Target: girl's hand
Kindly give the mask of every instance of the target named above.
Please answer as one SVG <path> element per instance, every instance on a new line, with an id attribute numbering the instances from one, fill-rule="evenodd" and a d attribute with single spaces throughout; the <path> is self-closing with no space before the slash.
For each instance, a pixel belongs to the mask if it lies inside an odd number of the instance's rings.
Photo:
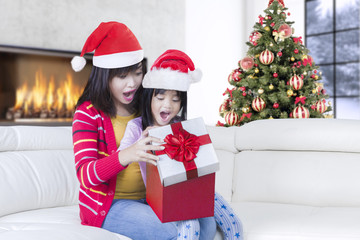
<path id="1" fill-rule="evenodd" d="M 147 152 L 150 151 L 155 151 L 162 150 L 166 147 L 162 146 L 151 145 L 152 142 L 157 143 L 164 143 L 158 138 L 150 136 L 149 136 L 140 140 L 129 147 L 119 152 L 118 155 L 120 164 L 125 167 L 126 166 L 133 162 L 147 162 L 152 164 L 156 166 L 157 162 L 159 159 L 159 157 L 150 153 Z"/>

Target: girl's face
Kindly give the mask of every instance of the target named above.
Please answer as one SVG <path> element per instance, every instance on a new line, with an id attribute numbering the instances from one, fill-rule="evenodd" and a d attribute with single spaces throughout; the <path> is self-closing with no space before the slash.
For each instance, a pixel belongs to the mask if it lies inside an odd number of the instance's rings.
<path id="1" fill-rule="evenodd" d="M 117 114 L 120 115 L 129 114 L 128 110 L 130 104 L 133 100 L 136 92 L 142 82 L 143 77 L 143 73 L 141 67 L 135 71 L 131 71 L 126 75 L 120 76 L 116 76 L 111 79 L 109 83 L 110 92 L 111 92 L 113 100 L 117 110 Z"/>
<path id="2" fill-rule="evenodd" d="M 155 96 L 155 94 L 153 94 L 151 102 L 151 109 L 152 115 L 154 122 L 154 126 L 163 126 L 169 124 L 172 119 L 177 115 L 180 110 L 181 102 L 180 95 L 179 97 L 177 91 L 171 90 L 167 90 L 163 93 L 160 93 Z"/>

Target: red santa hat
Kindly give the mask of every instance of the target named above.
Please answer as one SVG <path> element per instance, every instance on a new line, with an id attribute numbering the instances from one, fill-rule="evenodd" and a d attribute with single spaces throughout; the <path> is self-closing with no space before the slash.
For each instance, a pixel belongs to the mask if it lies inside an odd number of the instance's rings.
<path id="1" fill-rule="evenodd" d="M 195 69 L 194 64 L 188 55 L 181 51 L 171 49 L 162 54 L 153 64 L 150 71 L 145 74 L 142 84 L 144 88 L 149 88 L 162 89 L 184 91 L 188 91 L 191 83 L 200 82 L 202 75 L 201 69 Z"/>
<path id="2" fill-rule="evenodd" d="M 93 65 L 102 68 L 110 69 L 130 66 L 140 62 L 143 59 L 144 55 L 143 51 L 136 37 L 126 25 L 118 22 L 103 22 L 97 27 L 87 39 L 80 55 L 73 58 L 71 62 L 72 68 L 77 72 L 82 70 L 87 62 L 83 56 L 85 54 L 95 50 L 93 58 Z"/>

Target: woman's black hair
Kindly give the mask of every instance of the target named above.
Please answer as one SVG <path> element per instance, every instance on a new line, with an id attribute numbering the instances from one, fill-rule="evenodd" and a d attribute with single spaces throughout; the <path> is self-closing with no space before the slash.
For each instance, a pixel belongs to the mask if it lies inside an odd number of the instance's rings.
<path id="1" fill-rule="evenodd" d="M 143 95 L 141 99 L 142 119 L 142 127 L 144 131 L 148 126 L 152 126 L 154 125 L 154 121 L 151 109 L 151 103 L 153 95 L 154 97 L 159 94 L 163 94 L 163 93 L 168 90 L 164 89 L 161 89 L 145 88 L 143 90 Z M 170 123 L 186 120 L 187 116 L 187 92 L 179 91 L 177 91 L 177 96 L 180 97 L 180 109 L 181 115 L 177 116 L 173 119 L 172 119 Z"/>
<path id="2" fill-rule="evenodd" d="M 111 79 L 116 76 L 126 76 L 129 72 L 133 72 L 140 68 L 142 68 L 143 75 L 145 75 L 147 68 L 147 62 L 145 58 L 142 61 L 138 63 L 131 66 L 121 68 L 111 69 L 106 69 L 94 66 L 93 65 L 92 70 L 90 76 L 82 94 L 79 99 L 75 107 L 76 108 L 86 101 L 91 101 L 95 108 L 103 112 L 111 117 L 116 116 L 116 108 L 114 103 L 112 97 L 109 85 Z M 138 90 L 137 89 L 133 102 L 130 104 L 134 112 L 139 115 L 141 113 L 140 104 L 140 99 L 143 89 L 141 84 Z"/>

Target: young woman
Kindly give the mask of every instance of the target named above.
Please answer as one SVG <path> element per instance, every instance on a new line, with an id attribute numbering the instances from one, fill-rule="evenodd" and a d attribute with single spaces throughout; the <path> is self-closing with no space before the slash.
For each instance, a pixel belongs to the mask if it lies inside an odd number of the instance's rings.
<path id="1" fill-rule="evenodd" d="M 135 143 L 139 140 L 147 136 L 149 127 L 155 127 L 164 126 L 176 122 L 186 120 L 187 106 L 187 91 L 191 83 L 199 81 L 201 77 L 199 70 L 195 69 L 194 65 L 189 56 L 182 52 L 177 50 L 168 50 L 157 59 L 151 69 L 145 76 L 143 83 L 144 88 L 141 101 L 142 109 L 142 116 L 129 121 L 123 138 L 120 145 L 119 150 L 125 149 Z M 232 210 L 229 204 L 222 198 L 220 194 L 215 193 L 215 218 L 204 218 L 178 222 L 177 224 L 179 229 L 178 239 L 213 239 L 215 235 L 216 229 L 215 219 L 223 233 L 225 239 L 242 239 L 242 227 L 240 221 Z M 146 185 L 146 163 L 139 163 L 144 181 Z"/>
<path id="2" fill-rule="evenodd" d="M 129 237 L 135 240 L 150 236 L 156 239 L 177 239 L 177 228 L 176 223 L 161 223 L 145 201 L 145 188 L 139 168 L 139 162 L 145 162 L 156 164 L 158 157 L 146 152 L 164 149 L 160 146 L 151 146 L 149 142 L 161 142 L 161 140 L 153 137 L 146 137 L 129 147 L 121 151 L 117 150 L 128 121 L 140 115 L 139 96 L 142 91 L 141 84 L 146 67 L 143 58 L 143 51 L 138 41 L 132 32 L 123 24 L 116 22 L 107 22 L 100 24 L 88 38 L 81 52 L 81 56 L 89 52 L 95 51 L 93 59 L 93 68 L 87 84 L 77 104 L 73 120 L 73 139 L 76 173 L 80 183 L 79 198 L 80 216 L 82 224 L 104 228 Z M 72 61 L 73 70 L 79 71 L 85 66 L 85 60 L 81 57 L 75 57 Z"/>

